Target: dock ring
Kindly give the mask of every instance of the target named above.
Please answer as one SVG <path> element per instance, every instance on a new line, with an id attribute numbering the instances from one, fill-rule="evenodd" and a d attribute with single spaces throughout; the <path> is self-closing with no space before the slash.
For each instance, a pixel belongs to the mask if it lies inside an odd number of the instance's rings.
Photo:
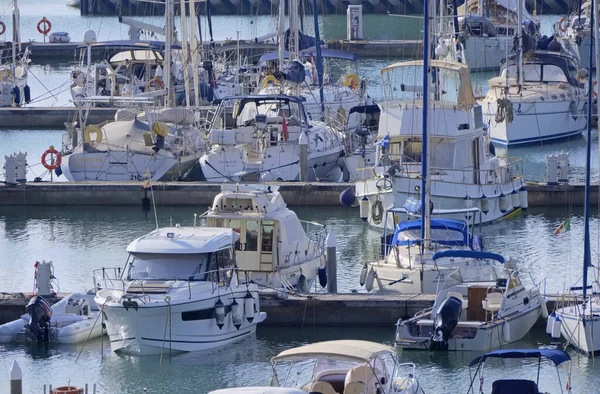
<path id="1" fill-rule="evenodd" d="M 95 141 L 98 145 L 102 140 L 102 132 L 101 128 L 95 125 L 89 125 L 85 128 L 83 136 L 84 140 L 84 141 L 91 144 L 92 142 L 91 138 L 91 134 L 95 134 Z"/>
<path id="2" fill-rule="evenodd" d="M 0 35 L 4 34 L 4 33 L 6 30 L 6 26 L 4 22 L 0 21 Z"/>
<path id="3" fill-rule="evenodd" d="M 50 32 L 52 27 L 51 22 L 44 17 L 38 22 L 37 27 L 37 29 L 40 34 L 46 35 Z"/>
<path id="4" fill-rule="evenodd" d="M 51 171 L 54 170 L 60 166 L 62 158 L 60 153 L 51 145 L 48 150 L 47 150 L 42 154 L 41 158 L 41 162 L 43 166 L 47 169 Z M 51 160 L 49 164 L 46 160 L 46 159 L 49 154 L 51 157 Z"/>

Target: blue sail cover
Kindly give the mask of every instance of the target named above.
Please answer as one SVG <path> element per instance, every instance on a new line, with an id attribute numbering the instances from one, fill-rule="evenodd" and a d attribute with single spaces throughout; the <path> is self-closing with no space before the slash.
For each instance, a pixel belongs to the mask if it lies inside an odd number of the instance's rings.
<path id="1" fill-rule="evenodd" d="M 492 259 L 497 261 L 502 264 L 505 262 L 505 258 L 499 254 L 488 252 L 469 250 L 443 250 L 435 253 L 432 257 L 434 261 L 441 258 L 448 257 L 461 257 L 465 258 L 486 259 Z"/>
<path id="2" fill-rule="evenodd" d="M 549 359 L 557 366 L 571 359 L 568 353 L 558 349 L 500 349 L 475 358 L 471 362 L 469 366 L 471 367 L 484 361 L 488 358 L 539 358 L 543 357 Z"/>
<path id="3" fill-rule="evenodd" d="M 358 55 L 352 52 L 347 51 L 324 48 L 322 48 L 322 58 L 334 58 L 352 61 L 355 62 L 359 59 Z M 278 52 L 270 52 L 265 54 L 260 57 L 259 62 L 278 60 Z M 315 48 L 303 49 L 299 54 L 300 57 L 306 58 L 310 57 L 311 54 L 316 57 L 316 52 Z M 284 50 L 284 58 L 289 58 L 289 52 Z"/>
<path id="4" fill-rule="evenodd" d="M 103 48 L 116 48 L 122 50 L 129 50 L 144 49 L 160 51 L 164 51 L 166 45 L 164 41 L 145 41 L 141 40 L 137 41 L 131 40 L 111 40 L 107 41 L 100 41 L 92 44 L 92 48 L 96 49 Z M 171 46 L 172 49 L 180 49 L 181 45 L 173 44 Z M 85 45 L 79 45 L 77 48 L 79 49 L 88 47 Z"/>
<path id="5" fill-rule="evenodd" d="M 467 223 L 463 221 L 447 219 L 431 219 L 430 223 L 430 227 L 432 231 L 432 242 L 449 245 L 458 246 L 471 246 L 471 238 L 468 229 Z M 402 233 L 411 231 L 420 230 L 422 226 L 422 222 L 419 218 L 418 220 L 406 221 L 399 223 L 396 227 L 392 240 L 392 245 L 405 246 L 418 243 L 422 240 L 408 240 L 400 239 Z M 455 233 L 453 237 L 440 238 L 436 239 L 434 230 L 444 230 L 444 233 Z"/>

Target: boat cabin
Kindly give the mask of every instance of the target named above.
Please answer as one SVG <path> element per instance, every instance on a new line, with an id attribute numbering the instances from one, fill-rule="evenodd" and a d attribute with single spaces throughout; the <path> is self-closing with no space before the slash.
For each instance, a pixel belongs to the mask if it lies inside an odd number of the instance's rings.
<path id="1" fill-rule="evenodd" d="M 578 70 L 578 60 L 568 54 L 550 51 L 544 51 L 538 50 L 528 55 L 523 66 L 523 79 L 525 83 L 540 84 L 558 84 L 562 83 L 577 87 L 581 86 L 574 75 Z M 516 56 L 512 56 L 507 64 L 503 64 L 499 77 L 492 78 L 489 83 L 491 88 L 496 87 L 496 85 L 505 86 L 508 77 L 509 83 L 518 81 L 518 68 Z"/>

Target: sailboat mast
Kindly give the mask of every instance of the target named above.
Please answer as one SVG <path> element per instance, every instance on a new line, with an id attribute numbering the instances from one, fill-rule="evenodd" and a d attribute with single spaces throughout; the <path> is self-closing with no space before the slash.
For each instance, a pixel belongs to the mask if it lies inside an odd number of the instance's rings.
<path id="1" fill-rule="evenodd" d="M 517 24 L 518 46 L 519 44 L 518 53 L 518 63 L 517 67 L 518 75 L 518 82 L 521 87 L 523 86 L 523 49 L 522 16 L 522 6 L 523 8 L 522 0 L 518 0 L 517 19 Z"/>
<path id="2" fill-rule="evenodd" d="M 13 13 L 12 17 L 13 27 L 12 52 L 12 58 L 11 75 L 14 76 L 16 65 L 16 60 L 17 52 L 21 52 L 20 27 L 20 15 L 18 7 L 18 3 L 17 0 L 13 0 Z M 16 50 L 18 45 L 18 51 Z"/>
<path id="3" fill-rule="evenodd" d="M 164 67 L 164 71 L 165 79 L 164 84 L 167 91 L 165 102 L 166 108 L 171 106 L 172 81 L 171 83 L 171 51 L 172 37 L 174 29 L 173 24 L 173 0 L 165 0 L 165 46 Z"/>
<path id="4" fill-rule="evenodd" d="M 584 251 L 583 282 L 583 315 L 585 315 L 587 289 L 588 269 L 591 265 L 590 234 L 589 224 L 590 208 L 590 188 L 591 146 L 592 112 L 592 94 L 593 86 L 591 74 L 588 78 L 587 107 L 587 130 L 586 153 L 586 176 L 585 191 L 584 214 Z M 593 58 L 594 42 L 597 34 L 597 30 L 591 29 L 590 36 L 591 44 L 590 42 L 589 68 L 591 71 Z M 596 28 L 595 17 L 595 9 L 596 5 L 594 0 L 591 12 L 592 27 Z"/>
<path id="5" fill-rule="evenodd" d="M 422 162 L 421 197 L 421 218 L 422 222 L 421 226 L 422 246 L 422 254 L 428 247 L 430 236 L 429 188 L 428 173 L 428 130 L 429 84 L 429 75 L 428 75 L 430 51 L 429 32 L 429 0 L 424 0 L 424 28 L 423 51 L 423 101 L 422 118 Z"/>
<path id="6" fill-rule="evenodd" d="M 288 12 L 289 18 L 289 60 L 292 61 L 298 59 L 299 47 L 299 42 L 298 31 L 299 27 L 298 18 L 299 20 L 298 11 L 298 0 L 289 0 L 289 8 Z"/>
<path id="7" fill-rule="evenodd" d="M 324 114 L 325 113 L 324 104 L 323 79 L 323 65 L 321 48 L 320 41 L 320 33 L 318 19 L 318 5 L 317 0 L 313 0 L 313 9 L 314 29 L 316 45 L 316 67 L 319 87 L 320 101 L 321 112 Z"/>
<path id="8" fill-rule="evenodd" d="M 285 56 L 285 0 L 279 0 L 278 19 L 278 55 L 279 65 L 278 67 L 279 71 L 283 71 L 283 67 Z"/>

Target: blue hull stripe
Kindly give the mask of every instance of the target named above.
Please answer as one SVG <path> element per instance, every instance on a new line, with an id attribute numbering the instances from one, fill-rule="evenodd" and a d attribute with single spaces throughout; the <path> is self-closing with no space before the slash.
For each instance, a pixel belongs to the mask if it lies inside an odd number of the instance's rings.
<path id="1" fill-rule="evenodd" d="M 572 131 L 566 133 L 554 134 L 550 136 L 544 137 L 535 137 L 520 139 L 513 140 L 509 143 L 505 140 L 497 138 L 493 138 L 491 139 L 494 144 L 498 144 L 502 146 L 511 146 L 521 144 L 525 144 L 538 142 L 564 138 L 581 134 L 584 129 Z"/>

